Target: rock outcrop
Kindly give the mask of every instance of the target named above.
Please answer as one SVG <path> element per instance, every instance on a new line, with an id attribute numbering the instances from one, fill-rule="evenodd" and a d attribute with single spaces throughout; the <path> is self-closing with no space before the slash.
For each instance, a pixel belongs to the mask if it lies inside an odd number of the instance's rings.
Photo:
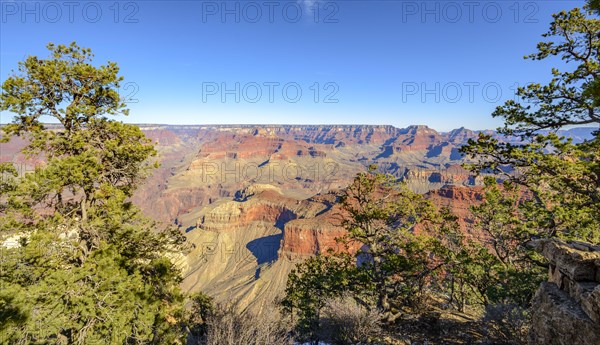
<path id="1" fill-rule="evenodd" d="M 474 221 L 472 218 L 471 207 L 482 202 L 484 198 L 484 192 L 483 187 L 471 187 L 452 185 L 446 185 L 438 189 L 433 190 L 425 194 L 426 198 L 430 200 L 434 204 L 439 207 L 446 207 L 457 217 L 457 221 L 462 232 L 468 235 L 472 238 L 481 241 L 486 238 L 481 232 L 476 230 L 473 225 Z"/>
<path id="2" fill-rule="evenodd" d="M 323 221 L 322 217 L 311 219 L 300 219 L 294 220 L 286 224 L 280 252 L 280 256 L 284 256 L 290 259 L 312 256 L 319 253 L 326 254 L 330 249 L 337 253 L 344 250 L 343 246 L 335 240 L 346 235 L 347 231 L 343 228 Z"/>
<path id="3" fill-rule="evenodd" d="M 344 230 L 328 222 L 331 208 L 335 200 L 335 195 L 330 193 L 302 200 L 286 196 L 275 186 L 258 184 L 249 186 L 235 193 L 235 197 L 228 200 L 220 200 L 194 213 L 182 217 L 181 221 L 186 227 L 195 216 L 196 224 L 188 227 L 187 238 L 195 247 L 188 256 L 188 262 L 190 269 L 186 271 L 181 287 L 188 291 L 204 291 L 221 303 L 232 303 L 241 309 L 251 309 L 257 312 L 283 294 L 289 272 L 298 261 L 315 254 L 324 252 L 336 244 L 335 238 L 344 234 Z"/>
<path id="4" fill-rule="evenodd" d="M 569 345 L 573 344 L 590 345 L 600 345 L 600 246 L 595 246 L 581 242 L 572 241 L 564 242 L 553 239 L 551 240 L 539 240 L 533 243 L 534 248 L 547 258 L 550 264 L 549 275 L 549 281 L 543 283 L 536 293 L 532 304 L 532 326 L 530 336 L 530 342 L 534 345 Z"/>

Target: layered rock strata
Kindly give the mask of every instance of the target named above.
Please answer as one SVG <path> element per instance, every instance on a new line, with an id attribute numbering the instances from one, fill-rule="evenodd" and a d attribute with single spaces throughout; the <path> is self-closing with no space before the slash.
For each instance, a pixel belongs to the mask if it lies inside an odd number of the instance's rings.
<path id="1" fill-rule="evenodd" d="M 600 246 L 594 246 L 586 243 L 573 241 L 565 242 L 553 240 L 538 240 L 533 245 L 549 262 L 549 280 L 541 285 L 536 293 L 532 303 L 532 324 L 530 336 L 530 342 L 534 345 L 569 345 L 573 344 L 590 345 L 600 345 Z"/>

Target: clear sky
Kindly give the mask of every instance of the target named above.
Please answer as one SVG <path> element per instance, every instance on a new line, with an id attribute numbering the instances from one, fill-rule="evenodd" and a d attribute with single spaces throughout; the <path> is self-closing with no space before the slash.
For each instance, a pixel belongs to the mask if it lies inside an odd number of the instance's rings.
<path id="1" fill-rule="evenodd" d="M 110 60 L 118 63 L 125 78 L 122 93 L 128 100 L 132 114 L 123 121 L 139 123 L 197 124 L 263 123 L 280 124 L 389 124 L 400 127 L 421 123 L 442 131 L 463 126 L 472 129 L 496 128 L 501 122 L 489 116 L 494 108 L 514 96 L 515 85 L 548 80 L 551 63 L 523 60 L 524 55 L 534 52 L 536 44 L 547 29 L 552 13 L 583 5 L 581 1 L 348 1 L 196 1 L 0 1 L 0 79 L 4 80 L 27 55 L 48 56 L 44 46 L 49 42 L 68 44 L 73 41 L 94 51 L 97 65 Z M 13 115 L 2 113 L 1 123 L 6 123 Z M 551 60 L 552 64 L 560 66 L 560 60 Z"/>

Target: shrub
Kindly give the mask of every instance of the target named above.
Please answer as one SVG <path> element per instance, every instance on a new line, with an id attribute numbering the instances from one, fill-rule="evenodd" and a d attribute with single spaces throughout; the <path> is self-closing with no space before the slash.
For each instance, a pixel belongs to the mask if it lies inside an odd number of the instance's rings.
<path id="1" fill-rule="evenodd" d="M 528 310 L 515 304 L 496 304 L 486 306 L 486 311 L 483 320 L 487 335 L 487 343 L 494 344 L 527 344 L 527 336 L 530 324 L 530 315 Z"/>
<path id="2" fill-rule="evenodd" d="M 334 345 L 355 344 L 368 344 L 381 335 L 381 329 L 380 325 L 382 317 L 380 313 L 375 310 L 366 308 L 365 306 L 361 305 L 349 296 L 345 296 L 337 298 L 332 298 L 327 300 L 323 309 L 320 329 L 322 334 L 320 338 Z"/>
<path id="3" fill-rule="evenodd" d="M 240 313 L 230 306 L 216 306 L 214 310 L 206 317 L 206 335 L 196 344 L 203 345 L 278 345 L 293 344 L 293 340 L 291 336 L 291 330 L 288 325 L 283 323 L 277 311 L 263 311 L 259 316 L 249 312 L 244 313 Z"/>

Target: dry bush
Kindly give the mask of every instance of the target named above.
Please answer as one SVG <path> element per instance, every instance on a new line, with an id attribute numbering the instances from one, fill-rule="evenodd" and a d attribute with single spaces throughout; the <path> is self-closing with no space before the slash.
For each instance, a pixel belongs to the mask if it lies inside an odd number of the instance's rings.
<path id="1" fill-rule="evenodd" d="M 527 335 L 529 330 L 530 318 L 528 310 L 513 304 L 497 304 L 487 306 L 485 315 L 483 319 L 487 335 L 485 343 L 496 344 L 527 344 Z"/>
<path id="2" fill-rule="evenodd" d="M 207 317 L 206 324 L 206 334 L 198 344 L 203 345 L 278 345 L 293 344 L 293 340 L 290 335 L 291 331 L 288 324 L 281 322 L 279 313 L 276 311 L 267 311 L 257 315 L 246 313 L 240 314 L 232 307 L 217 306 L 213 312 Z"/>
<path id="3" fill-rule="evenodd" d="M 334 345 L 357 344 L 370 344 L 375 339 L 381 335 L 381 325 L 382 315 L 378 312 L 374 310 L 370 310 L 356 302 L 354 299 L 348 296 L 330 299 L 326 301 L 325 306 L 321 312 L 320 338 Z"/>

